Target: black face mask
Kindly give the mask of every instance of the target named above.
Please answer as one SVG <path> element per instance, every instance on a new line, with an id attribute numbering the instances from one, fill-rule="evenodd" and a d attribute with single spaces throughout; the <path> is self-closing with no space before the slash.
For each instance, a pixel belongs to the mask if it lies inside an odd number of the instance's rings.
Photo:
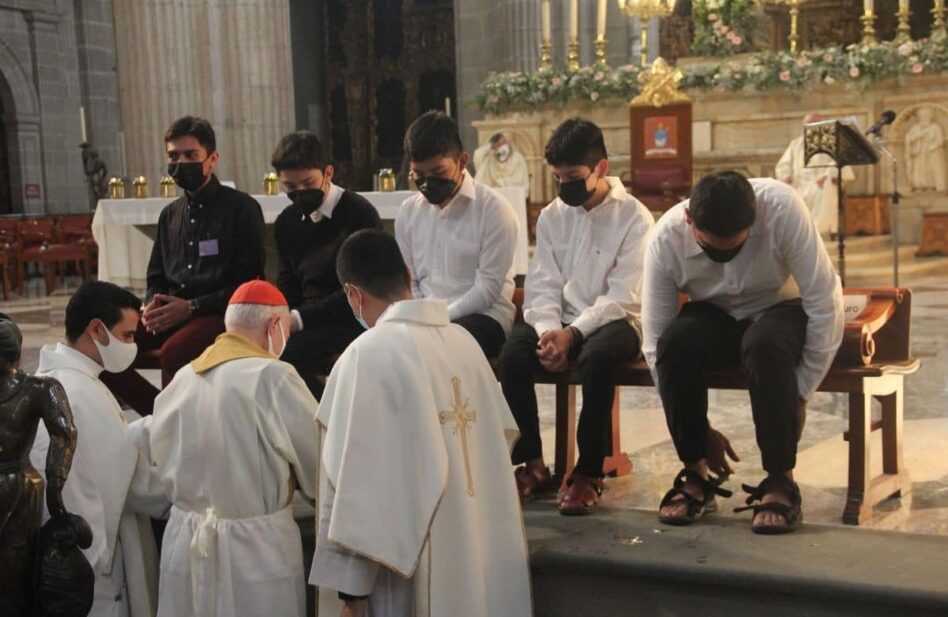
<path id="1" fill-rule="evenodd" d="M 319 209 L 324 200 L 325 194 L 323 190 L 318 188 L 308 188 L 289 192 L 288 196 L 292 203 L 299 207 L 304 216 L 308 217 L 314 212 Z"/>
<path id="2" fill-rule="evenodd" d="M 419 190 L 429 203 L 440 206 L 444 204 L 454 193 L 457 187 L 457 180 L 426 176 L 424 180 L 418 187 Z"/>
<path id="3" fill-rule="evenodd" d="M 207 178 L 203 171 L 204 160 L 201 162 L 189 162 L 169 163 L 167 169 L 168 175 L 174 179 L 177 185 L 186 191 L 190 192 L 194 192 L 203 185 Z"/>
<path id="4" fill-rule="evenodd" d="M 591 198 L 596 189 L 588 190 L 586 183 L 591 174 L 585 178 L 560 183 L 558 194 L 561 200 L 568 205 L 572 207 L 577 207 L 581 206 Z"/>
<path id="5" fill-rule="evenodd" d="M 712 261 L 719 263 L 725 263 L 734 259 L 741 251 L 746 241 L 746 240 L 739 245 L 730 249 L 723 250 L 712 247 L 705 246 L 699 243 L 699 246 Z"/>

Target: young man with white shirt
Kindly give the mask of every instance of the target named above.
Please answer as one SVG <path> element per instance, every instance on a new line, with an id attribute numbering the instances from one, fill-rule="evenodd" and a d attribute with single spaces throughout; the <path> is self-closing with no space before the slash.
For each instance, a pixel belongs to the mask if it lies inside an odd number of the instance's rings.
<path id="1" fill-rule="evenodd" d="M 43 346 L 36 375 L 55 379 L 61 383 L 69 400 L 78 434 L 78 439 L 71 469 L 62 492 L 63 502 L 68 510 L 81 516 L 89 523 L 93 534 L 92 545 L 83 551 L 95 574 L 94 603 L 89 615 L 95 617 L 151 617 L 155 614 L 158 582 L 156 574 L 158 557 L 149 517 L 160 517 L 170 505 L 147 458 L 147 444 L 137 444 L 141 420 L 128 425 L 119 404 L 99 377 L 103 371 L 118 373 L 129 367 L 137 354 L 135 339 L 142 301 L 127 290 L 106 282 L 88 282 L 81 286 L 69 301 L 65 315 L 66 342 Z M 35 466 L 42 471 L 49 444 L 49 437 L 44 427 L 40 427 L 30 455 Z"/>
<path id="2" fill-rule="evenodd" d="M 644 354 L 651 367 L 663 403 L 671 435 L 683 467 L 660 505 L 660 519 L 667 524 L 690 524 L 715 508 L 714 494 L 730 495 L 718 486 L 731 469 L 720 453 L 727 441 L 708 424 L 707 372 L 721 368 L 743 367 L 747 375 L 757 439 L 767 477 L 758 487 L 747 487 L 749 508 L 754 511 L 753 532 L 781 533 L 793 530 L 801 518 L 801 498 L 793 477 L 798 439 L 802 430 L 806 401 L 816 390 L 828 370 L 841 341 L 844 321 L 841 284 L 817 229 L 801 197 L 789 186 L 773 179 L 747 179 L 732 170 L 705 175 L 694 188 L 691 198 L 670 209 L 659 222 L 647 249 L 643 298 Z M 687 294 L 689 301 L 679 310 L 679 294 Z"/>
<path id="3" fill-rule="evenodd" d="M 514 464 L 524 464 L 515 472 L 521 500 L 527 501 L 540 492 L 556 489 L 543 460 L 534 379 L 539 368 L 558 373 L 567 370 L 569 360 L 577 360 L 582 381 L 583 399 L 577 434 L 580 456 L 559 503 L 562 515 L 587 514 L 597 505 L 602 489 L 602 470 L 615 385 L 614 371 L 617 363 L 640 355 L 640 294 L 645 245 L 655 220 L 647 208 L 627 192 L 619 178 L 606 176 L 609 168 L 602 131 L 592 122 L 576 118 L 565 121 L 555 130 L 546 146 L 545 157 L 559 188 L 559 197 L 542 211 L 537 223 L 537 246 L 525 282 L 524 324 L 516 325 L 500 357 L 502 388 L 523 435 L 511 454 Z"/>
<path id="4" fill-rule="evenodd" d="M 334 171 L 317 136 L 304 129 L 284 136 L 274 151 L 271 163 L 292 203 L 277 218 L 274 228 L 279 267 L 276 284 L 288 301 L 291 309 L 293 335 L 281 359 L 296 368 L 314 396 L 320 397 L 323 386 L 312 367 L 326 362 L 343 351 L 363 330 L 351 313 L 336 274 L 336 258 L 340 247 L 347 237 L 360 229 L 381 227 L 380 217 L 373 205 L 357 193 L 333 184 Z"/>
<path id="5" fill-rule="evenodd" d="M 421 192 L 403 202 L 395 221 L 395 233 L 400 249 L 412 276 L 413 297 L 441 299 L 448 303 L 448 318 L 470 332 L 488 357 L 498 354 L 514 322 L 515 310 L 512 300 L 514 287 L 513 264 L 518 226 L 516 215 L 511 205 L 495 190 L 475 181 L 466 168 L 470 157 L 463 150 L 456 122 L 442 112 L 428 111 L 413 122 L 405 136 L 405 151 L 410 160 L 410 176 Z"/>

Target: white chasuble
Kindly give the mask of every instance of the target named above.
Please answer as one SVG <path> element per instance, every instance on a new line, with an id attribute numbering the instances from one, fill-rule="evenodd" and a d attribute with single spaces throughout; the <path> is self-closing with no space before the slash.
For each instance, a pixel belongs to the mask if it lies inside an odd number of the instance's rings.
<path id="1" fill-rule="evenodd" d="M 821 234 L 826 235 L 837 232 L 839 218 L 837 184 L 838 171 L 831 157 L 821 153 L 812 157 L 808 163 L 804 163 L 804 150 L 803 135 L 792 140 L 775 168 L 776 178 L 793 186 L 804 199 Z M 842 179 L 845 184 L 856 179 L 851 167 L 842 167 Z"/>
<path id="2" fill-rule="evenodd" d="M 66 509 L 83 517 L 93 530 L 93 543 L 84 553 L 96 574 L 93 606 L 90 617 L 152 617 L 156 612 L 158 579 L 158 553 L 149 518 L 163 516 L 169 504 L 146 457 L 136 447 L 133 434 L 117 401 L 98 377 L 103 369 L 100 365 L 80 352 L 62 344 L 45 346 L 41 351 L 37 376 L 53 377 L 62 384 L 68 398 L 77 430 L 77 445 L 71 469 L 63 490 L 63 499 Z M 48 434 L 41 424 L 31 454 L 32 464 L 45 475 L 45 460 L 49 444 Z"/>
<path id="3" fill-rule="evenodd" d="M 171 516 L 163 538 L 158 617 L 302 617 L 305 612 L 305 588 L 301 537 L 289 506 L 295 487 L 310 497 L 316 496 L 319 445 L 314 417 L 317 404 L 295 369 L 233 334 L 223 334 L 198 360 L 182 368 L 164 391 L 158 396 L 150 429 L 151 454 L 172 504 Z"/>
<path id="4" fill-rule="evenodd" d="M 352 595 L 369 595 L 370 617 L 420 616 L 443 617 L 525 617 L 532 614 L 527 549 L 520 507 L 510 464 L 510 449 L 519 432 L 493 373 L 477 343 L 464 329 L 449 322 L 446 303 L 436 300 L 406 300 L 391 305 L 373 328 L 359 337 L 338 360 L 331 374 L 316 418 L 323 430 L 323 474 L 318 541 L 310 583 Z"/>

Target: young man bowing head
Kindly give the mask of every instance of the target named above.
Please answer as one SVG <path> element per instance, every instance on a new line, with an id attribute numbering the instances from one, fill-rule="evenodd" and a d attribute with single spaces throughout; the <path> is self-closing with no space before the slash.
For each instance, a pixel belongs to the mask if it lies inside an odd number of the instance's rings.
<path id="1" fill-rule="evenodd" d="M 173 381 L 157 398 L 150 439 L 152 459 L 172 504 L 170 519 L 163 538 L 158 617 L 269 617 L 302 617 L 306 609 L 301 537 L 289 503 L 296 488 L 311 497 L 316 495 L 318 444 L 314 415 L 317 403 L 293 367 L 278 359 L 287 344 L 291 318 L 286 300 L 276 287 L 264 281 L 251 281 L 240 286 L 231 298 L 225 314 L 226 331 L 200 357 L 180 370 Z"/>
<path id="2" fill-rule="evenodd" d="M 402 204 L 395 221 L 395 234 L 403 256 L 412 276 L 412 290 L 416 298 L 436 298 L 447 302 L 449 319 L 470 332 L 488 357 L 497 356 L 515 318 L 513 269 L 518 223 L 512 206 L 495 190 L 475 181 L 466 168 L 470 156 L 462 148 L 456 122 L 442 112 L 430 111 L 417 118 L 409 128 L 405 138 L 405 150 L 410 160 L 410 174 L 420 191 Z"/>
<path id="3" fill-rule="evenodd" d="M 338 272 L 355 316 L 372 328 L 346 349 L 331 374 L 316 418 L 324 434 L 322 464 L 327 482 L 321 483 L 317 545 L 310 583 L 338 591 L 346 602 L 343 615 L 382 617 L 430 616 L 435 617 L 525 617 L 532 614 L 526 545 L 519 504 L 506 461 L 518 431 L 491 369 L 475 340 L 462 328 L 450 323 L 447 305 L 441 300 L 411 298 L 410 277 L 395 240 L 382 231 L 363 230 L 350 237 L 339 252 Z"/>
<path id="4" fill-rule="evenodd" d="M 660 519 L 667 524 L 690 524 L 715 508 L 715 494 L 730 495 L 708 471 L 725 476 L 731 469 L 721 453 L 730 444 L 708 425 L 708 371 L 742 366 L 747 373 L 752 414 L 766 478 L 756 487 L 749 487 L 748 509 L 754 510 L 753 531 L 760 533 L 780 533 L 793 530 L 801 518 L 801 496 L 792 476 L 808 398 L 815 392 L 829 368 L 842 339 L 844 321 L 841 285 L 826 249 L 802 198 L 788 185 L 772 179 L 747 179 L 735 171 L 720 171 L 705 176 L 695 185 L 690 199 L 669 210 L 658 223 L 646 254 L 643 301 L 644 353 L 652 369 L 675 447 L 684 467 L 660 504 Z M 679 293 L 687 294 L 689 301 L 679 310 Z"/>
<path id="5" fill-rule="evenodd" d="M 524 465 L 515 472 L 521 499 L 528 500 L 540 492 L 555 488 L 543 460 L 534 380 L 540 367 L 554 373 L 565 371 L 571 358 L 577 360 L 583 386 L 583 402 L 578 429 L 579 459 L 560 502 L 561 514 L 586 514 L 598 503 L 615 383 L 614 373 L 617 362 L 638 357 L 640 346 L 640 293 L 645 244 L 655 221 L 647 208 L 627 192 L 618 178 L 607 176 L 609 164 L 601 130 L 593 123 L 576 117 L 559 125 L 546 145 L 546 160 L 559 187 L 559 196 L 541 212 L 537 225 L 537 245 L 525 283 L 524 323 L 515 327 L 501 354 L 501 376 L 504 393 L 523 435 L 513 451 L 513 463 Z"/>

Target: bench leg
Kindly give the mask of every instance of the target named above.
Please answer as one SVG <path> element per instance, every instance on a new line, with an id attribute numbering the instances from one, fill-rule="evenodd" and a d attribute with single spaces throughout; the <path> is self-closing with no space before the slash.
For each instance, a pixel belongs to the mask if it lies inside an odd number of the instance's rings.
<path id="1" fill-rule="evenodd" d="M 555 386 L 555 409 L 556 417 L 554 479 L 562 485 L 564 485 L 575 464 L 576 432 L 576 386 L 558 382 Z"/>
<path id="2" fill-rule="evenodd" d="M 610 443 L 609 455 L 604 459 L 603 466 L 603 474 L 609 476 L 620 477 L 631 473 L 633 465 L 627 453 L 621 452 L 620 410 L 621 406 L 620 395 L 620 387 L 616 385 L 611 413 L 611 422 L 609 439 Z"/>
<path id="3" fill-rule="evenodd" d="M 890 493 L 881 498 L 896 497 L 907 497 L 911 490 L 911 483 L 904 465 L 902 443 L 904 399 L 904 393 L 901 386 L 892 394 L 878 397 L 882 407 L 882 453 L 883 473 L 894 480 L 895 484 Z"/>
<path id="4" fill-rule="evenodd" d="M 861 393 L 849 393 L 849 429 L 848 433 L 849 449 L 849 474 L 847 499 L 842 517 L 843 523 L 857 525 L 871 517 L 872 504 L 869 498 L 870 478 L 870 449 L 871 421 L 871 396 Z"/>

